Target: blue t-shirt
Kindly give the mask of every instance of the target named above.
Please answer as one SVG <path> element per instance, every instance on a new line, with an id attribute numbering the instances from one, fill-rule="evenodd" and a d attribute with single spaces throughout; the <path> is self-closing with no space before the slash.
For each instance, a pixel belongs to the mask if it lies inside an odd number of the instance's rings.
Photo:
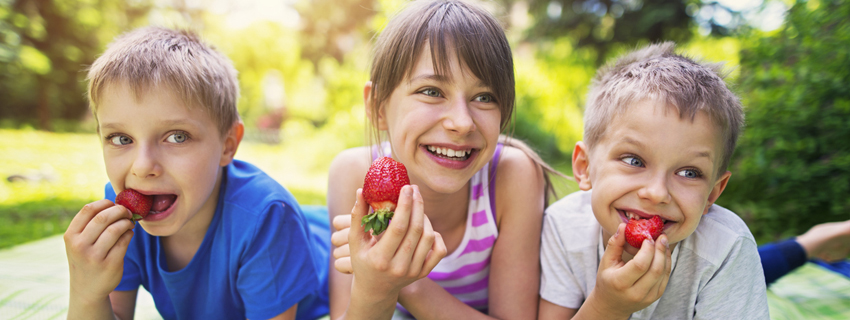
<path id="1" fill-rule="evenodd" d="M 330 232 L 326 219 L 310 219 L 313 224 L 325 222 L 319 226 L 310 226 L 293 196 L 282 186 L 255 166 L 242 161 L 235 160 L 225 168 L 215 213 L 201 245 L 188 265 L 182 269 L 174 272 L 168 271 L 159 237 L 149 235 L 139 224 L 134 229 L 134 234 L 124 259 L 124 270 L 121 282 L 115 290 L 122 291 L 137 290 L 140 284 L 150 293 L 161 316 L 165 319 L 264 319 L 274 317 L 298 303 L 296 319 L 313 319 L 328 313 L 327 274 L 329 244 L 324 235 L 317 235 L 309 230 Z M 106 198 L 114 201 L 115 195 L 110 183 L 106 185 Z"/>

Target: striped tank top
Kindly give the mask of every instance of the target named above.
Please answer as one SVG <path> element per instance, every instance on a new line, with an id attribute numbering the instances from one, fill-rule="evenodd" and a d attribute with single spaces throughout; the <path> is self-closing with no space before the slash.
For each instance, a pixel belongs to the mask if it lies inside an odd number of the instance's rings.
<path id="1" fill-rule="evenodd" d="M 432 280 L 462 302 L 486 314 L 488 310 L 488 291 L 490 263 L 493 246 L 498 235 L 498 230 L 495 217 L 495 186 L 492 182 L 495 177 L 498 160 L 503 147 L 502 144 L 498 144 L 492 160 L 476 173 L 470 181 L 470 196 L 468 208 L 468 213 L 464 235 L 458 248 L 441 260 L 427 277 Z M 393 319 L 414 319 L 401 305 L 397 303 L 397 310 L 394 314 Z"/>

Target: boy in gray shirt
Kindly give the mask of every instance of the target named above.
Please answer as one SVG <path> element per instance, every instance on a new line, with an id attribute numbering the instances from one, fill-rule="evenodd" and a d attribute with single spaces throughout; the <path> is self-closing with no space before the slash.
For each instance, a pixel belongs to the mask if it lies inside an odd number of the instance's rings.
<path id="1" fill-rule="evenodd" d="M 544 220 L 541 251 L 540 319 L 769 319 L 763 272 L 754 239 L 744 222 L 732 212 L 714 204 L 732 175 L 726 169 L 743 124 L 743 111 L 739 100 L 726 86 L 720 73 L 721 64 L 702 64 L 674 53 L 673 42 L 649 46 L 626 55 L 610 66 L 601 69 L 593 80 L 585 113 L 585 140 L 576 144 L 572 160 L 574 176 L 581 190 L 548 207 Z M 654 216 L 662 218 L 662 234 L 656 240 L 646 239 L 637 249 L 626 242 L 625 224 L 631 219 L 648 219 Z"/>

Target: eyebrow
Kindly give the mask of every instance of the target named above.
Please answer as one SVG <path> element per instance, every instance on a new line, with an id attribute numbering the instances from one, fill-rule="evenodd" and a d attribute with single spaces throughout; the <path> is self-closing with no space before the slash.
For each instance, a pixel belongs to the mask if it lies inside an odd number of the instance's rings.
<path id="1" fill-rule="evenodd" d="M 198 126 L 197 122 L 192 120 L 180 119 L 175 120 L 163 120 L 159 123 L 167 127 L 170 127 L 182 125 L 187 125 Z M 101 129 L 110 129 L 117 130 L 121 129 L 125 127 L 122 123 L 108 123 L 101 125 Z"/>

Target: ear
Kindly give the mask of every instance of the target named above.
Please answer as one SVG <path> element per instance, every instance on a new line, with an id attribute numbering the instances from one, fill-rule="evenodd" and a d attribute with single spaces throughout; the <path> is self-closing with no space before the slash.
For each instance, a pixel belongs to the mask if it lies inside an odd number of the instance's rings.
<path id="1" fill-rule="evenodd" d="M 584 191 L 588 191 L 593 187 L 589 175 L 589 164 L 590 166 L 588 151 L 586 144 L 582 141 L 578 141 L 575 146 L 572 158 L 572 168 L 574 177 L 577 182 L 580 189 Z"/>
<path id="2" fill-rule="evenodd" d="M 709 195 L 707 203 L 703 214 L 707 214 L 711 206 L 712 206 L 722 193 L 727 185 L 729 180 L 731 176 L 731 171 L 726 171 L 715 183 Z"/>
<path id="3" fill-rule="evenodd" d="M 220 160 L 220 166 L 225 166 L 229 164 L 234 158 L 235 154 L 242 139 L 244 134 L 244 123 L 240 120 L 233 125 L 224 138 L 224 146 L 222 154 Z"/>
<path id="4" fill-rule="evenodd" d="M 373 112 L 375 111 L 372 105 L 371 92 L 373 89 L 373 83 L 369 80 L 364 87 L 363 94 L 366 116 L 369 121 L 373 121 L 373 125 L 379 130 L 387 130 L 386 121 L 382 109 L 378 111 L 377 117 L 373 119 Z"/>

